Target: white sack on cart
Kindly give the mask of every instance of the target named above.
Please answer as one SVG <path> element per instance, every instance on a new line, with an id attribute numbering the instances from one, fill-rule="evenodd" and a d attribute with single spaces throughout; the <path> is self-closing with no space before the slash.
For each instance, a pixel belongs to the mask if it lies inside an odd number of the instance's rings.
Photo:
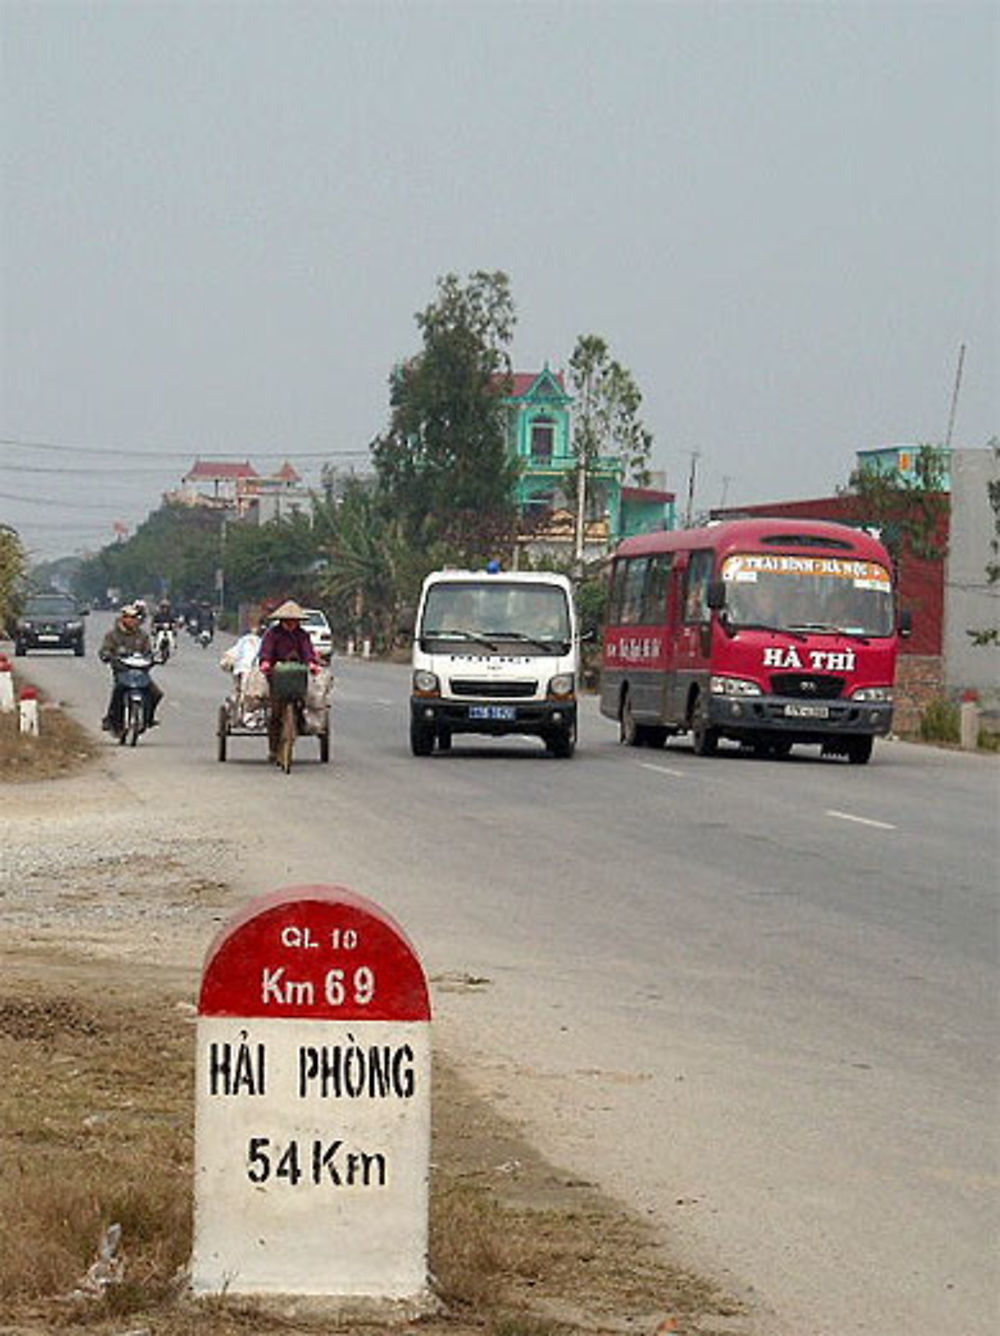
<path id="1" fill-rule="evenodd" d="M 241 696 L 246 703 L 267 701 L 269 695 L 268 679 L 258 665 L 253 665 L 243 673 L 241 683 Z"/>
<path id="2" fill-rule="evenodd" d="M 319 674 L 310 674 L 304 706 L 304 720 L 306 728 L 310 733 L 321 733 L 325 731 L 332 687 L 332 673 L 328 670 L 321 670 Z"/>

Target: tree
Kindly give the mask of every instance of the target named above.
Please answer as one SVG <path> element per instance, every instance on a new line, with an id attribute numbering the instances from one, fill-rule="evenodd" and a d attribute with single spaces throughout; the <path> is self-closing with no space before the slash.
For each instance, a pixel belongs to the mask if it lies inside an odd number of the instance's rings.
<path id="1" fill-rule="evenodd" d="M 579 335 L 569 363 L 570 381 L 575 398 L 573 442 L 578 464 L 567 479 L 567 490 L 575 498 L 577 513 L 576 557 L 579 563 L 583 556 L 583 533 L 590 477 L 602 456 L 612 456 L 620 461 L 623 479 L 630 479 L 643 486 L 648 482 L 648 467 L 653 438 L 639 418 L 642 395 L 631 372 L 611 357 L 607 342 L 597 334 Z"/>
<path id="2" fill-rule="evenodd" d="M 17 531 L 7 525 L 0 525 L 0 632 L 5 628 L 14 611 L 15 602 L 19 588 L 27 573 L 28 561 L 26 552 Z"/>
<path id="3" fill-rule="evenodd" d="M 508 450 L 503 392 L 510 380 L 509 347 L 516 318 L 506 273 L 475 271 L 464 284 L 452 272 L 437 281 L 437 299 L 415 317 L 424 344 L 421 352 L 393 372 L 390 382 L 390 422 L 387 432 L 373 443 L 373 458 L 381 492 L 401 521 L 406 540 L 415 546 L 444 541 L 459 560 L 476 561 L 492 554 L 499 534 L 513 535 L 516 463 Z"/>
<path id="4" fill-rule="evenodd" d="M 887 470 L 867 464 L 853 471 L 842 494 L 856 497 L 857 518 L 862 522 L 879 528 L 881 540 L 889 552 L 898 571 L 906 554 L 925 560 L 938 560 L 944 557 L 947 548 L 943 536 L 943 525 L 948 513 L 948 499 L 944 490 L 945 456 L 939 447 L 923 444 L 918 447 L 911 475 L 903 475 L 895 468 Z"/>
<path id="5" fill-rule="evenodd" d="M 415 604 L 423 576 L 437 564 L 434 553 L 417 554 L 407 541 L 401 519 L 386 506 L 383 498 L 374 494 L 359 481 L 349 482 L 342 500 L 332 516 L 333 532 L 323 546 L 327 562 L 319 583 L 322 595 L 332 609 L 335 623 L 353 635 L 372 635 L 388 648 L 394 644 L 400 610 L 408 603 Z"/>

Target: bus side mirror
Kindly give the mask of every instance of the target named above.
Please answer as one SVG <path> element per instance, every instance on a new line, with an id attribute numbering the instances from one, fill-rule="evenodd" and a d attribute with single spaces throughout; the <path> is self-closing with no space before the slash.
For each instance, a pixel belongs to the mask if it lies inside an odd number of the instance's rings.
<path id="1" fill-rule="evenodd" d="M 898 623 L 898 633 L 901 639 L 908 639 L 912 633 L 912 616 L 910 610 L 904 610 L 900 612 Z"/>
<path id="2" fill-rule="evenodd" d="M 726 587 L 724 582 L 720 580 L 716 580 L 709 583 L 707 594 L 707 600 L 708 608 L 713 611 L 720 611 L 726 607 Z"/>

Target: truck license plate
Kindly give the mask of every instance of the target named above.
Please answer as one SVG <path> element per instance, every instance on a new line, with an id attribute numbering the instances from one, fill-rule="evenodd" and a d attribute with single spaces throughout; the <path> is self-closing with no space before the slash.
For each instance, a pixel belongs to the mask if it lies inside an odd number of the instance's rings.
<path id="1" fill-rule="evenodd" d="M 828 705 L 789 703 L 785 705 L 784 712 L 786 717 L 825 719 L 829 718 L 829 709 Z"/>
<path id="2" fill-rule="evenodd" d="M 512 721 L 516 719 L 516 708 L 511 705 L 487 705 L 481 706 L 471 705 L 468 712 L 471 719 L 502 721 Z"/>

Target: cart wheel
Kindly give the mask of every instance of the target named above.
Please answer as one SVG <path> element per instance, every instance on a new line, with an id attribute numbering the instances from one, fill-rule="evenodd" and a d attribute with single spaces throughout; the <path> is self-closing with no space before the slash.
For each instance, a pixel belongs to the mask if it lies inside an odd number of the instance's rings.
<path id="1" fill-rule="evenodd" d="M 278 764 L 286 775 L 290 773 L 295 739 L 297 731 L 296 709 L 293 701 L 287 700 L 284 706 L 281 733 L 278 750 Z"/>
<path id="2" fill-rule="evenodd" d="M 329 727 L 319 735 L 319 745 L 320 759 L 321 763 L 328 763 L 330 758 L 330 742 Z"/>
<path id="3" fill-rule="evenodd" d="M 227 757 L 227 746 L 228 712 L 224 704 L 219 710 L 217 733 L 217 758 L 219 762 L 225 762 Z"/>

